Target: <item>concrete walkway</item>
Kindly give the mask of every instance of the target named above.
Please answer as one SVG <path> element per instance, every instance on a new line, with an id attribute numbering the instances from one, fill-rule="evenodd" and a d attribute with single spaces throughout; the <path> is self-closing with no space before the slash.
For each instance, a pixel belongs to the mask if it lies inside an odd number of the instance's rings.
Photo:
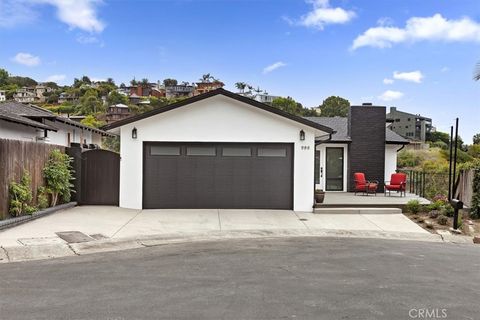
<path id="1" fill-rule="evenodd" d="M 97 239 L 139 238 L 152 235 L 195 234 L 216 231 L 222 232 L 248 230 L 345 230 L 416 233 L 421 234 L 429 233 L 417 225 L 402 214 L 383 214 L 379 213 L 365 214 L 322 214 L 302 213 L 280 210 L 184 210 L 135 210 L 104 206 L 82 206 L 62 211 L 4 231 L 0 231 L 0 247 L 43 245 L 67 243 L 57 235 L 58 232 L 77 231 Z"/>

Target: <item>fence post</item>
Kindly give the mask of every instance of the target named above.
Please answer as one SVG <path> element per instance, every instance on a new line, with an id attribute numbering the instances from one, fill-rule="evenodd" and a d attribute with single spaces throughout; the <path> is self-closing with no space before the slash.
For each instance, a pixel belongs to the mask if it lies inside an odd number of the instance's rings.
<path id="1" fill-rule="evenodd" d="M 425 191 L 426 179 L 425 181 L 426 175 L 424 171 L 422 174 L 423 175 L 422 178 L 423 182 L 422 183 L 422 197 L 426 198 L 425 197 Z"/>

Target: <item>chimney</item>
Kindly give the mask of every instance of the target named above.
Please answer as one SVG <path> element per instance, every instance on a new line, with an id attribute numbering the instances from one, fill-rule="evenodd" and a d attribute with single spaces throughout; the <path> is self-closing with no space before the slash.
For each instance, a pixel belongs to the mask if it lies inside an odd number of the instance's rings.
<path id="1" fill-rule="evenodd" d="M 364 104 L 360 106 L 351 106 L 348 119 L 348 132 L 352 141 L 349 145 L 348 170 L 348 190 L 352 192 L 354 187 L 353 176 L 354 172 L 363 172 L 368 180 L 377 180 L 379 184 L 378 192 L 383 192 L 385 175 L 385 139 L 386 107 L 367 105 Z"/>

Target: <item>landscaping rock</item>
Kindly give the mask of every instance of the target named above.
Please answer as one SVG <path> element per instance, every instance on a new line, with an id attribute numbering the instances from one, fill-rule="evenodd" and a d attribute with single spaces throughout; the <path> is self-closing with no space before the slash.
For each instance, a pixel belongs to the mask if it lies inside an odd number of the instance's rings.
<path id="1" fill-rule="evenodd" d="M 439 217 L 438 215 L 437 222 L 441 225 L 446 225 L 448 222 L 448 218 L 444 215 L 440 215 Z"/>
<path id="2" fill-rule="evenodd" d="M 429 212 L 429 216 L 430 218 L 434 218 L 434 219 L 438 217 L 441 213 L 439 210 L 433 210 Z"/>
<path id="3" fill-rule="evenodd" d="M 423 223 L 425 223 L 426 228 L 433 229 L 434 226 L 432 221 L 427 220 Z"/>
<path id="4" fill-rule="evenodd" d="M 474 236 L 473 239 L 473 243 L 478 244 L 480 244 L 480 236 Z"/>

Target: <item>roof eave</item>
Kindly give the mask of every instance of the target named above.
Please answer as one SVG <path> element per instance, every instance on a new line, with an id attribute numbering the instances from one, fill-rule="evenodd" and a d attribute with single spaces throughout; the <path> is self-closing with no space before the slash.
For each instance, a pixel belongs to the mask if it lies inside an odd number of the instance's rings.
<path id="1" fill-rule="evenodd" d="M 178 102 L 135 116 L 120 120 L 102 127 L 103 130 L 109 130 L 150 117 L 151 116 L 162 113 L 212 97 L 220 94 L 233 99 L 256 107 L 265 111 L 267 111 L 289 119 L 327 133 L 333 133 L 333 129 L 295 115 L 290 114 L 284 111 L 257 101 L 231 92 L 222 88 L 220 88 L 200 95 L 194 96 Z"/>

